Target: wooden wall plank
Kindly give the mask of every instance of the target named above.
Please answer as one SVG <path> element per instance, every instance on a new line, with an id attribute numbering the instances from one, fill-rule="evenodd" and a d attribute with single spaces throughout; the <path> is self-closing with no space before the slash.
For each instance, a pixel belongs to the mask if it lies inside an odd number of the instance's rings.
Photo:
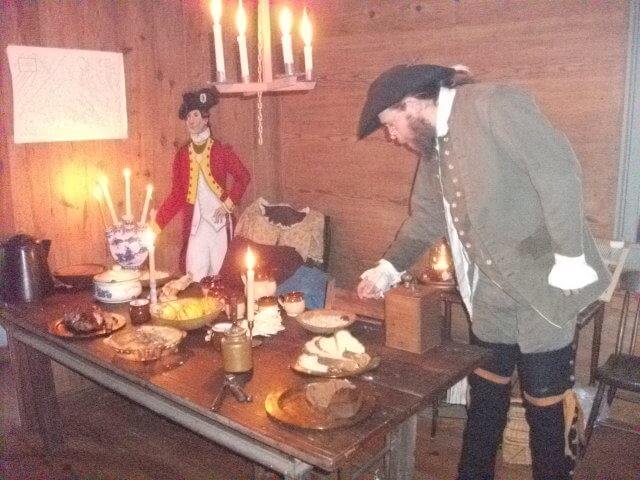
<path id="1" fill-rule="evenodd" d="M 380 257 L 408 212 L 409 191 L 416 163 L 410 154 L 387 143 L 381 132 L 357 143 L 355 133 L 359 113 L 369 84 L 383 69 L 399 63 L 415 61 L 448 65 L 466 63 L 481 81 L 499 81 L 519 85 L 532 92 L 551 121 L 568 136 L 581 161 L 584 177 L 585 212 L 596 235 L 609 236 L 613 230 L 621 106 L 623 90 L 628 7 L 616 2 L 471 1 L 467 2 L 409 1 L 310 1 L 317 32 L 314 61 L 319 77 L 318 88 L 301 97 L 282 97 L 282 186 L 285 199 L 300 206 L 306 205 L 333 213 L 333 240 L 331 270 L 340 285 L 354 284 L 362 270 Z M 362 234 L 371 240 L 363 243 Z"/>

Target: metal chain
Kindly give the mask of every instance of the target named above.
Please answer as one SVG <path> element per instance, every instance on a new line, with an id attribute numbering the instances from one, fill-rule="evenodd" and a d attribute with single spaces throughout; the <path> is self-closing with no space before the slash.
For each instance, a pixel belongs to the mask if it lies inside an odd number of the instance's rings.
<path id="1" fill-rule="evenodd" d="M 258 19 L 258 37 L 257 68 L 258 82 L 262 83 L 263 79 L 262 72 L 263 39 L 262 23 Z M 258 141 L 258 145 L 263 146 L 263 117 L 262 110 L 263 106 L 262 99 L 262 92 L 259 91 L 257 95 L 257 121 Z"/>

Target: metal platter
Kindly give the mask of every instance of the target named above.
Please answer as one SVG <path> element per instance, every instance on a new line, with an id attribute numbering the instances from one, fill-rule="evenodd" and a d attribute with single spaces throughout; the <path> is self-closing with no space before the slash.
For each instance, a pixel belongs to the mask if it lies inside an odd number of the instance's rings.
<path id="1" fill-rule="evenodd" d="M 356 370 L 344 370 L 334 367 L 329 367 L 328 371 L 326 372 L 317 371 L 308 369 L 302 366 L 297 362 L 290 366 L 294 371 L 311 376 L 327 378 L 344 378 L 355 377 L 378 367 L 381 360 L 379 356 L 374 356 L 366 365 Z"/>
<path id="2" fill-rule="evenodd" d="M 108 315 L 110 319 L 109 325 L 99 330 L 83 333 L 76 332 L 68 328 L 64 322 L 64 318 L 59 318 L 49 322 L 48 327 L 49 333 L 61 337 L 78 339 L 85 338 L 89 338 L 108 335 L 120 329 L 126 325 L 126 318 L 122 315 L 109 312 L 104 312 L 104 315 Z"/>
<path id="3" fill-rule="evenodd" d="M 361 397 L 362 401 L 358 410 L 355 414 L 346 418 L 341 418 L 334 415 L 329 411 L 324 411 L 313 407 L 306 398 L 305 393 L 306 385 L 299 385 L 295 387 L 280 389 L 269 394 L 265 401 L 265 408 L 268 415 L 280 423 L 302 429 L 317 430 L 328 430 L 349 427 L 369 417 L 375 408 L 376 398 L 372 395 L 362 392 Z"/>

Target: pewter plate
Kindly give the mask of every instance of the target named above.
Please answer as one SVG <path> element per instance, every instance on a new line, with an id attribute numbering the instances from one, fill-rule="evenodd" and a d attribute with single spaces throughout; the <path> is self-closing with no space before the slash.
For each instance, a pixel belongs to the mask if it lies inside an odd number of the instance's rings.
<path id="1" fill-rule="evenodd" d="M 80 333 L 73 330 L 67 327 L 64 321 L 64 318 L 58 318 L 48 323 L 48 332 L 59 337 L 70 338 L 89 338 L 108 335 L 120 329 L 126 325 L 126 318 L 122 315 L 109 312 L 104 312 L 104 315 L 110 317 L 109 325 L 106 326 L 101 329 L 90 332 Z"/>
<path id="2" fill-rule="evenodd" d="M 362 403 L 358 411 L 352 416 L 345 418 L 334 417 L 330 411 L 323 411 L 312 406 L 307 400 L 305 394 L 306 385 L 299 385 L 294 387 L 280 389 L 267 395 L 265 402 L 265 409 L 270 418 L 286 425 L 308 430 L 326 430 L 349 427 L 369 417 L 375 408 L 376 399 L 373 395 L 361 392 Z"/>

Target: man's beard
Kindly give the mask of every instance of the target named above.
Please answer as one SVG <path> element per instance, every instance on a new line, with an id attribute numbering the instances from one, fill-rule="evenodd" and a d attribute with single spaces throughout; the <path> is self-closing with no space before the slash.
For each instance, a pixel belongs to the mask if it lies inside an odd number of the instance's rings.
<path id="1" fill-rule="evenodd" d="M 408 148 L 414 152 L 427 158 L 431 158 L 435 154 L 436 140 L 436 128 L 424 119 L 415 117 L 417 118 L 410 118 L 409 125 L 413 134 L 412 140 L 407 144 Z"/>

